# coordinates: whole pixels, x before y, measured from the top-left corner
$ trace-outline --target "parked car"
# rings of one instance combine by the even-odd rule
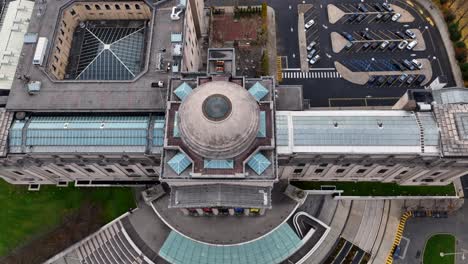
[[[400,42],[398,46],[399,49],[402,50],[408,45],[408,41],[404,40]]]
[[[382,7],[389,12],[393,12],[394,11],[393,9],[388,3],[384,2],[383,4],[382,2]]]
[[[411,38],[414,39],[416,38],[416,34],[412,31],[408,29],[406,31],[405,29],[405,34]]]
[[[312,19],[308,21],[305,25],[305,29],[309,29],[311,27],[315,24],[315,21]]]
[[[375,19],[375,21],[377,21],[381,20],[384,15],[383,13],[379,13],[379,15],[378,13]]]
[[[390,76],[387,80],[387,84],[389,85],[393,84],[393,82],[397,79],[393,76]]]
[[[385,76],[381,76],[377,78],[377,83],[378,85],[382,85],[384,82],[385,84],[386,78]]]
[[[382,12],[385,10],[379,3],[374,3],[373,6],[377,11]]]
[[[312,59],[313,57],[317,51],[318,50],[314,49],[307,55],[308,59]]]
[[[388,14],[386,14],[382,17],[382,21],[386,22],[387,21],[391,18],[392,15]]]
[[[410,70],[414,70],[415,68],[415,67],[409,60],[405,59],[403,61],[403,65]]]
[[[358,16],[356,20],[356,22],[360,23],[362,21],[366,18],[366,15],[364,14],[362,14]]]
[[[371,46],[372,49],[375,49],[379,47],[380,43],[381,42],[375,41],[377,42],[373,42]]]
[[[409,77],[406,81],[407,84],[410,85],[414,82],[415,78],[412,74],[410,77],[409,75]]]
[[[391,42],[388,47],[388,50],[393,51],[397,46],[398,45],[394,42]]]
[[[352,42],[348,41],[346,45],[345,44],[345,49],[348,50],[350,50],[352,48],[353,44]]]
[[[363,50],[366,50],[372,45],[368,42],[364,43],[364,45],[362,47]]]
[[[406,37],[406,35],[400,31],[396,31],[395,34],[402,39],[405,39]]]
[[[376,81],[376,77],[374,75],[371,75],[370,77],[369,75],[368,84],[371,84]]]
[[[318,62],[320,59],[321,58],[320,55],[316,54],[318,55],[314,55],[316,56],[312,58],[309,62],[310,64],[314,64]]]
[[[383,41],[380,45],[380,49],[383,50],[389,45],[389,41],[385,41],[387,40]]]
[[[358,9],[363,12],[368,12],[369,10],[368,9],[364,4],[360,3],[358,5]]]
[[[409,50],[412,50],[418,43],[418,41],[416,40],[411,41],[409,44],[408,44],[406,48]]]
[[[350,23],[354,21],[354,20],[360,15],[355,13],[350,16],[349,17],[347,21]]]
[[[408,78],[408,74],[404,73],[398,78],[398,81],[402,83]]]
[[[426,79],[425,75],[420,75],[420,77],[419,75],[417,79],[416,77],[415,84],[419,85]]]
[[[405,71],[406,69],[407,68],[403,66],[403,65],[396,61],[393,61],[393,63],[397,68],[398,69],[401,71]]]
[[[422,69],[423,66],[421,62],[415,59],[412,59],[411,62],[413,65],[419,69]]]
[[[316,45],[317,43],[314,41],[312,41],[307,47],[307,51],[311,51]]]
[[[350,34],[346,32],[342,32],[342,36],[345,38],[349,41],[353,41],[355,40],[353,36]]]
[[[372,40],[372,38],[369,33],[368,31],[361,31],[361,33],[360,33],[363,38],[367,40]]]
[[[401,14],[400,13],[396,13],[392,16],[391,20],[395,22],[399,20],[401,18]]]

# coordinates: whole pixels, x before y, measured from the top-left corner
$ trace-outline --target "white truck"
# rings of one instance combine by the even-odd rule
[[[33,65],[43,65],[44,60],[46,53],[48,45],[48,39],[44,37],[40,37],[38,40],[36,48],[34,55],[33,61]]]

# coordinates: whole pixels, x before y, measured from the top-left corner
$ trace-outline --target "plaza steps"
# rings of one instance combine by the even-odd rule
[[[48,263],[58,264],[64,261],[68,263],[70,259],[73,259],[73,263],[88,264],[153,264],[155,263],[145,256],[135,245],[128,235],[120,220],[117,220],[99,230],[72,247],[73,248],[60,258]]]

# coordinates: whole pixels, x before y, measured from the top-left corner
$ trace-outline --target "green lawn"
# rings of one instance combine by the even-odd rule
[[[291,184],[304,190],[320,190],[321,186],[328,185],[336,186],[336,190],[343,190],[342,195],[347,196],[392,196],[396,195],[405,196],[451,196],[455,195],[455,190],[452,184],[444,186],[402,186],[395,183],[365,182],[329,182],[307,181],[291,181]]]
[[[455,259],[454,255],[452,255],[441,257],[439,252],[450,253],[455,252],[455,236],[448,234],[438,234],[431,237],[427,242],[425,247],[424,252],[423,264],[455,264]]]
[[[113,188],[77,188],[73,187],[61,188],[53,186],[41,186],[40,192],[28,192],[26,186],[11,185],[0,179],[0,256],[6,255],[10,251],[16,247],[25,243],[32,238],[45,233],[50,230],[59,225],[65,216],[79,209],[85,202],[89,202],[98,206],[102,211],[99,216],[104,224],[119,216],[135,205],[131,189],[119,187]]]

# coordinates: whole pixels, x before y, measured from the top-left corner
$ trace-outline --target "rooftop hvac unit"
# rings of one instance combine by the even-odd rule
[[[432,110],[432,108],[430,104],[424,103],[417,103],[418,105],[418,107],[421,112],[430,111]]]
[[[35,81],[28,83],[27,87],[28,91],[29,94],[31,95],[38,94],[41,88],[41,82],[39,81]]]

